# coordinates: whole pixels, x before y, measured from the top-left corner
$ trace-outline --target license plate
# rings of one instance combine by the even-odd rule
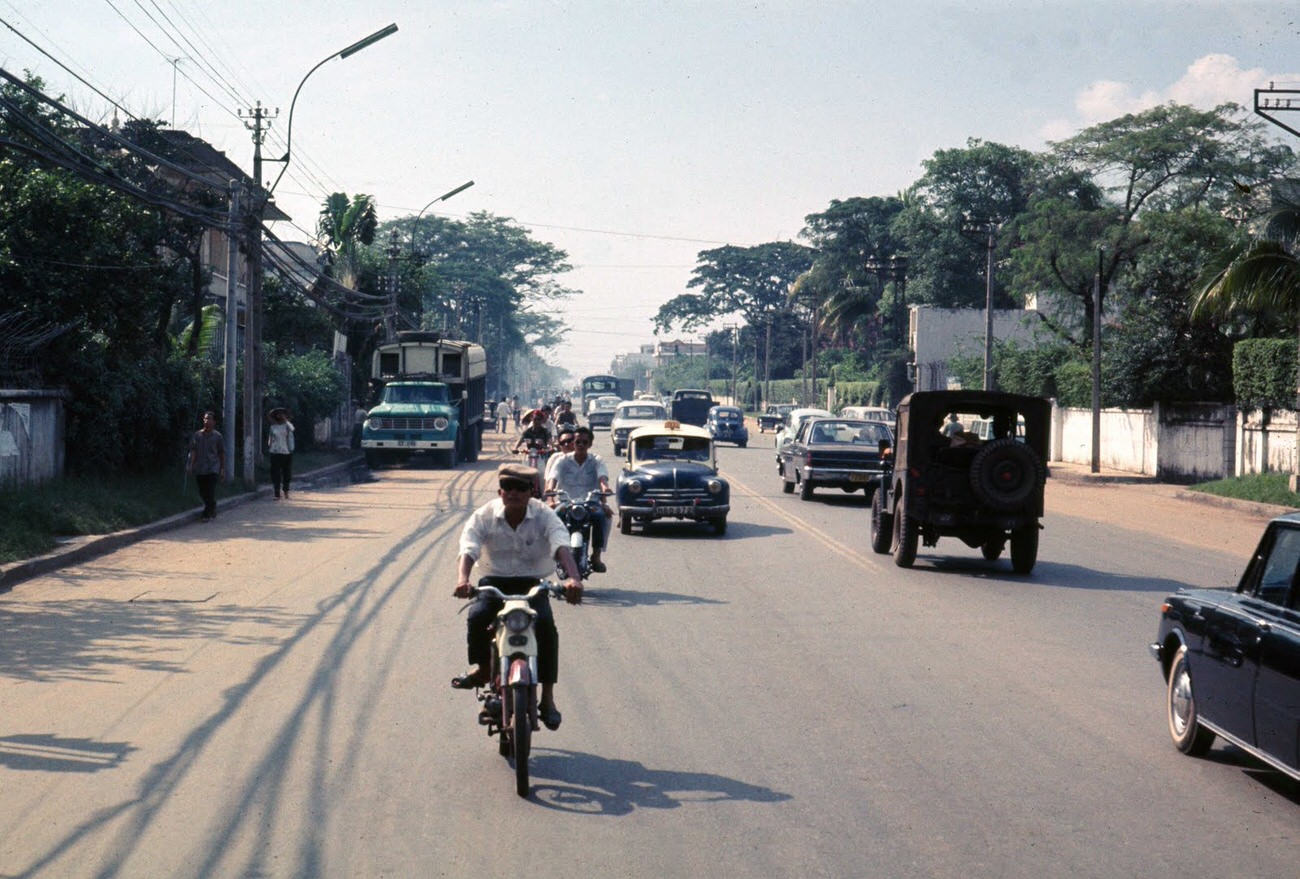
[[[656,512],[662,515],[689,515],[693,512],[693,508],[689,506],[656,506]]]
[[[861,473],[855,472],[850,475],[850,482],[869,482],[874,478],[874,474],[866,473]]]
[[[416,442],[412,440],[397,440],[396,445],[400,447],[412,447],[416,446]]]

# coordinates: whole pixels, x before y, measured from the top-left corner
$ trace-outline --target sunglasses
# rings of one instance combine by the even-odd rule
[[[501,491],[527,492],[531,492],[533,488],[532,483],[520,480],[502,480],[499,484]]]
[[[572,444],[576,441],[572,438],[565,437],[558,440],[558,445],[565,445]]]

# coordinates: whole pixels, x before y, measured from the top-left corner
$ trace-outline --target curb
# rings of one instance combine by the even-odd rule
[[[0,566],[0,594],[10,591],[16,583],[112,552],[124,547],[199,520],[201,509],[197,508],[132,528],[103,535],[92,535],[75,538],[64,545],[46,554]],[[350,469],[365,460],[358,456],[295,477],[294,482],[301,485]],[[258,499],[272,493],[268,485],[219,501],[218,509],[224,511]]]

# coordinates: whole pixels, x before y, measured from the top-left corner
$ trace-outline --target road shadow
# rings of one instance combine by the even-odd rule
[[[681,605],[720,605],[728,603],[719,600],[703,598],[699,596],[667,592],[641,591],[629,589],[606,588],[597,584],[584,589],[582,604],[600,607],[617,607],[621,608]]]
[[[1014,573],[1006,556],[994,561],[984,560],[973,548],[970,556],[929,556],[919,552],[912,571],[917,574],[960,577],[970,579],[1012,583],[1030,587],[1059,587],[1073,589],[1169,594],[1187,586],[1186,582],[1167,578],[1130,576],[1120,573],[1100,571],[1072,564],[1039,561],[1028,575]]]
[[[626,816],[642,809],[674,809],[688,804],[736,801],[775,803],[791,800],[791,795],[716,774],[652,769],[637,761],[610,759],[591,754],[567,750],[535,749],[530,764],[530,774],[533,781],[531,799],[544,807],[571,813],[608,817]]]
[[[714,534],[710,526],[698,523],[673,520],[660,520],[649,526],[649,530],[644,530],[644,526],[635,526],[631,535],[622,535],[620,539],[701,540],[726,540],[762,538],[793,533],[793,529],[789,528],[734,521],[729,519],[726,534],[721,536]]]
[[[0,766],[14,770],[89,773],[116,768],[128,754],[137,749],[125,742],[96,742],[82,738],[66,738],[51,734],[18,734],[0,737]]]
[[[1241,770],[1248,777],[1267,788],[1274,793],[1296,805],[1300,805],[1300,782],[1269,766],[1262,761],[1238,747],[1229,743],[1224,743],[1223,747],[1216,747],[1198,759]]]

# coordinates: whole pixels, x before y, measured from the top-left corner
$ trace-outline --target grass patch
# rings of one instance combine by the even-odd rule
[[[1289,488],[1289,474],[1281,473],[1266,473],[1214,481],[1190,486],[1190,490],[1203,492],[1219,496],[1293,508],[1300,508],[1300,496]]]
[[[0,491],[0,563],[9,563],[48,553],[57,547],[62,539],[81,536],[105,534],[141,525],[202,506],[195,482],[177,469],[171,473],[133,476],[67,477],[35,487]],[[295,454],[293,463],[295,474],[305,473],[351,457],[355,452],[323,450]],[[218,484],[217,499],[245,492],[242,483]],[[266,468],[259,468],[257,481],[261,486],[270,482]]]

